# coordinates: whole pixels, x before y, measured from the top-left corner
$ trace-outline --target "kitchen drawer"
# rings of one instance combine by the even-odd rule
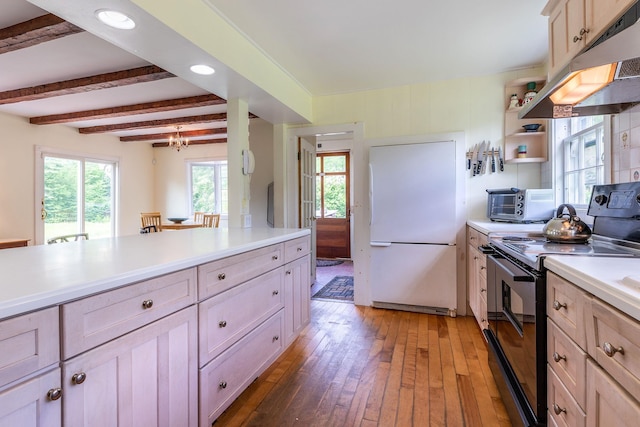
[[[284,306],[283,267],[278,268],[234,288],[210,298],[199,304],[199,322],[200,328],[199,337],[199,366],[203,366],[235,342]]]
[[[548,364],[547,369],[548,392],[547,403],[549,416],[553,419],[555,424],[559,426],[574,427],[584,427],[586,424],[586,417],[585,413],[574,399],[562,382]]]
[[[63,359],[67,359],[73,356],[175,312],[196,302],[196,269],[191,268],[162,276],[68,303],[62,306],[62,325],[63,335],[62,339]]]
[[[216,419],[233,401],[247,387],[279,356],[283,348],[283,311],[280,311],[211,362],[200,370],[200,427],[210,427]]]
[[[199,299],[202,300],[222,292],[232,287],[283,265],[284,257],[284,244],[277,244],[240,254],[202,265],[198,267],[198,291]]]
[[[285,263],[288,263],[309,253],[310,253],[310,236],[306,236],[294,239],[293,239],[284,243]]]
[[[58,362],[60,357],[59,346],[59,316],[57,307],[53,307],[1,321],[0,322],[0,388],[9,383]]]
[[[547,272],[547,296],[546,309],[548,317],[552,319],[557,326],[582,348],[586,350],[586,337],[584,317],[584,305],[588,297],[585,292],[578,288],[574,285],[551,272]]]
[[[638,427],[640,420],[640,404],[636,398],[623,389],[620,385],[590,359],[587,361],[587,426],[592,427],[607,427],[611,426],[620,427]]]
[[[547,360],[550,367],[562,382],[583,410],[586,408],[586,365],[587,355],[585,351],[578,346],[551,320],[547,319]]]
[[[48,394],[60,390],[61,382],[61,371],[58,367],[47,372],[19,383],[8,389],[0,392],[0,426],[7,427],[57,427],[61,426],[62,399],[58,398],[52,401]]]
[[[634,396],[640,396],[640,324],[636,321],[607,304],[593,297],[586,306],[588,352],[598,364]]]
[[[486,235],[476,230],[471,227],[468,227],[468,234],[467,238],[468,240],[468,244],[473,246],[478,249],[479,247],[487,244],[488,240],[487,235]]]

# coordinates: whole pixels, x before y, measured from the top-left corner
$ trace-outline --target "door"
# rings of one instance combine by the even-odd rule
[[[317,256],[323,258],[350,258],[350,213],[349,152],[339,152],[337,153],[317,153],[316,158],[316,211],[317,223],[316,227],[317,239]]]
[[[315,141],[315,137],[300,137],[298,143],[299,175],[299,228],[309,228],[311,231],[311,274],[312,282],[315,281],[316,255],[316,237],[315,194],[315,166],[316,162]]]

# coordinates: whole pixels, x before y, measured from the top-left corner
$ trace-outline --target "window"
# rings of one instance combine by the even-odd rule
[[[45,242],[52,237],[80,233],[88,233],[90,239],[115,236],[115,190],[117,163],[113,160],[94,159],[70,154],[41,151],[38,157],[41,161],[40,167],[42,191],[40,198],[38,236],[43,236],[41,241],[38,237],[38,242]]]
[[[557,146],[555,151],[559,157],[557,162],[559,171],[557,185],[563,190],[557,194],[562,197],[563,203],[585,207],[589,203],[593,185],[605,183],[605,165],[608,160],[608,136],[609,128],[603,116],[589,116],[555,120],[553,124]]]
[[[224,215],[228,215],[228,187],[227,160],[219,160],[215,161],[207,161],[189,162],[189,174],[191,206],[192,213],[198,211],[216,213]]]
[[[316,218],[346,218],[348,213],[348,153],[318,153],[316,159]]]

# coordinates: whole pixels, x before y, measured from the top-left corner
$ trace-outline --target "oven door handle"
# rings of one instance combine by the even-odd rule
[[[506,272],[508,276],[512,278],[513,281],[518,282],[534,282],[535,278],[530,274],[516,266],[509,261],[503,258],[497,258],[490,255],[490,256],[498,266]]]

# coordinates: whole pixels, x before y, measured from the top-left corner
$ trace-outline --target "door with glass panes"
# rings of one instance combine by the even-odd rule
[[[350,215],[349,192],[349,152],[335,152],[333,153],[317,153],[316,160],[316,195],[317,239],[316,243],[317,257],[326,258],[350,258]]]

